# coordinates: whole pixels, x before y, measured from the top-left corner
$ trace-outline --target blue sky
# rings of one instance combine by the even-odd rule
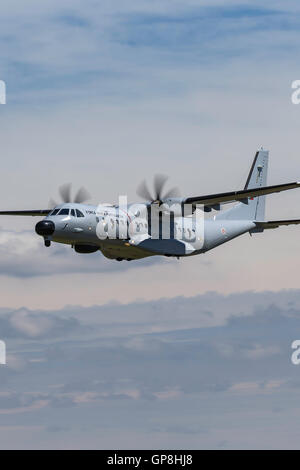
[[[79,2],[46,3],[42,9],[32,1],[27,10],[16,12],[13,6],[2,14],[1,37],[2,57],[0,63],[1,74],[10,86],[10,99],[15,105],[34,100],[44,102],[74,99],[76,95],[86,100],[117,96],[118,100],[145,99],[152,93],[148,86],[141,86],[140,82],[145,82],[150,78],[154,93],[163,95],[168,92],[174,95],[186,91],[191,84],[189,80],[180,86],[175,76],[166,85],[162,77],[156,76],[159,69],[162,73],[170,68],[179,71],[182,67],[199,72],[200,67],[221,69],[224,64],[247,56],[248,60],[263,61],[267,67],[275,56],[293,59],[297,46],[289,37],[297,34],[299,23],[293,10],[283,3],[263,7],[257,2],[226,3],[222,5],[175,2],[152,2],[151,9],[148,2],[134,2],[126,9],[117,1],[109,8],[106,2],[95,3],[87,1],[84,10]],[[259,42],[264,47],[257,47]]]
[[[150,259],[128,264],[114,263],[99,255],[76,256],[69,247],[59,246],[46,249],[33,230],[36,220],[4,217],[0,221],[0,339],[7,342],[8,366],[0,366],[0,444],[3,448],[62,447],[130,448],[137,447],[199,448],[298,447],[298,368],[290,363],[292,341],[297,339],[299,326],[299,228],[291,227],[240,238],[205,255],[186,260]],[[299,4],[294,1],[256,2],[179,0],[81,1],[12,1],[2,7],[0,23],[0,77],[7,85],[7,105],[0,105],[1,170],[0,209],[37,209],[47,207],[50,197],[56,199],[59,185],[72,180],[74,191],[84,184],[92,194],[92,202],[116,202],[120,193],[135,201],[135,191],[141,180],[159,172],[170,175],[170,185],[180,186],[181,194],[188,196],[238,189],[244,185],[255,151],[262,145],[270,150],[270,185],[300,179],[298,140],[300,121],[300,107],[291,104],[291,82],[299,78]],[[295,191],[268,197],[267,218],[299,218],[300,194]]]

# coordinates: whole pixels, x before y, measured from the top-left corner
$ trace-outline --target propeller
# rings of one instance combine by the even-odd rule
[[[176,187],[172,188],[163,195],[163,190],[168,177],[164,175],[160,174],[156,174],[154,177],[154,198],[149,190],[145,180],[142,181],[138,187],[136,192],[138,196],[139,196],[143,199],[152,203],[158,203],[160,206],[166,199],[174,197],[179,197],[180,195],[179,189]]]
[[[91,198],[91,197],[88,191],[83,187],[80,188],[75,195],[74,199],[72,201],[71,194],[71,190],[72,184],[70,183],[65,183],[65,184],[59,187],[59,193],[63,202],[66,203],[72,202],[77,203],[82,203],[86,201]],[[49,203],[49,207],[52,208],[58,205],[56,201],[52,199],[50,199]]]

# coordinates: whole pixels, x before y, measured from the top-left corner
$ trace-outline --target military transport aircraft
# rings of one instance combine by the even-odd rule
[[[1,211],[0,215],[9,215],[46,217],[35,225],[35,232],[44,238],[45,246],[49,247],[54,242],[69,244],[78,253],[93,253],[99,250],[108,258],[120,261],[137,259],[155,255],[182,257],[200,254],[212,249],[247,232],[253,233],[275,228],[283,225],[300,224],[300,219],[265,221],[265,203],[266,195],[300,187],[300,182],[266,186],[269,152],[262,149],[257,151],[245,185],[243,190],[185,198],[179,197],[178,192],[174,187],[163,196],[163,188],[167,178],[162,175],[156,175],[154,180],[155,196],[152,196],[145,182],[138,187],[137,194],[148,202],[129,204],[123,200],[117,205],[109,204],[89,205],[84,202],[90,197],[85,189],[80,188],[72,203],[71,198],[71,185],[65,185],[59,188],[63,203],[58,205],[52,202],[52,209],[38,210]],[[202,214],[213,211],[218,213],[212,218],[204,218]],[[222,206],[228,203],[237,203],[232,207],[222,211]]]

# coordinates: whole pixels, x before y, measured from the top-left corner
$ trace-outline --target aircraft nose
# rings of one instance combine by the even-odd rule
[[[48,236],[53,234],[55,230],[55,225],[52,221],[48,220],[43,220],[39,222],[38,222],[35,227],[35,230],[38,235],[44,236]]]

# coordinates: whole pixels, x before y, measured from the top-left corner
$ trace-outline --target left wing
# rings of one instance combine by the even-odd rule
[[[12,211],[0,211],[0,215],[5,215],[24,216],[45,216],[49,214],[53,209],[48,209],[44,210],[32,210]]]
[[[265,195],[288,190],[300,187],[300,181],[291,183],[276,185],[261,187],[252,189],[248,189],[237,191],[207,195],[196,197],[190,197],[185,199],[184,202],[186,204],[191,204],[195,205],[197,204],[207,206],[213,206],[222,203],[232,202],[239,201],[248,204],[248,198],[252,198]]]

